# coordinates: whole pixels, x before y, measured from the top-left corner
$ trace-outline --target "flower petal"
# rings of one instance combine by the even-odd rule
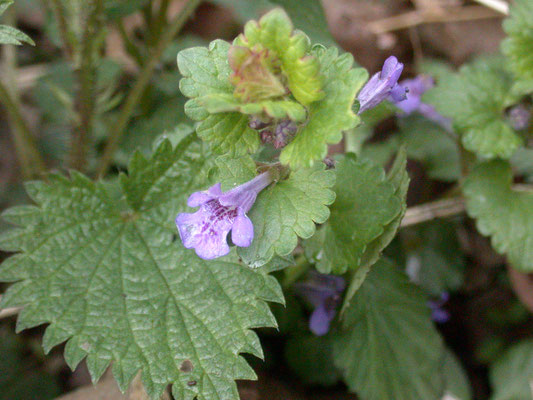
[[[232,242],[237,246],[242,247],[246,247],[250,246],[254,236],[254,232],[253,225],[250,219],[244,214],[238,216],[235,220],[231,233]]]
[[[197,207],[213,199],[213,197],[209,193],[205,191],[200,191],[202,192],[195,192],[190,195],[187,201],[187,205],[190,207]]]
[[[314,310],[311,316],[309,323],[309,328],[314,334],[318,336],[322,336],[326,334],[329,330],[331,321],[332,321],[335,315],[335,310],[328,310],[324,304],[322,304]]]

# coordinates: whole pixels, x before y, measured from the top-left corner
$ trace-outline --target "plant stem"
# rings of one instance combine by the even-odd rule
[[[52,0],[51,7],[53,13],[57,23],[60,36],[62,41],[63,49],[66,59],[72,62],[74,61],[74,45],[71,40],[71,36],[69,32],[63,7],[60,0]]]
[[[95,110],[96,98],[96,66],[98,55],[98,46],[99,36],[103,22],[103,0],[92,0],[85,24],[83,35],[81,42],[80,61],[80,65],[75,69],[75,73],[77,80],[77,88],[74,106],[77,116],[74,127],[69,162],[70,167],[77,170],[84,170],[87,164],[86,156],[88,143],[92,130]]]
[[[13,137],[13,141],[18,160],[20,164],[23,177],[25,180],[36,176],[45,170],[45,165],[38,151],[34,140],[16,102],[11,94],[4,84],[0,81],[0,101],[2,101],[8,113],[12,127],[11,132]]]
[[[136,105],[149,82],[163,52],[199,4],[201,0],[188,0],[179,14],[171,23],[158,42],[152,53],[150,58],[141,71],[137,80],[128,95],[115,125],[114,125],[104,151],[97,174],[99,177],[103,177],[106,173],[111,163],[113,155],[119,142],[123,135]]]

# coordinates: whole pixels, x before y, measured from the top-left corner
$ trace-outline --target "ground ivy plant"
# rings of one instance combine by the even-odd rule
[[[458,242],[441,240],[439,234],[454,228],[428,227],[405,257],[388,250],[406,215],[409,180],[407,159],[419,161],[431,178],[449,183],[482,234],[490,237],[493,246],[518,271],[533,272],[533,194],[530,187],[514,183],[533,180],[531,154],[533,11],[529,0],[517,0],[504,26],[508,36],[502,47],[502,55],[473,61],[456,71],[435,65],[413,79],[401,79],[404,65],[394,56],[387,57],[381,70],[370,74],[355,63],[352,56],[329,43],[313,43],[305,33],[297,29],[283,8],[275,7],[258,19],[247,22],[242,33],[231,42],[220,40],[178,51],[179,89],[186,98],[183,110],[189,119],[155,140],[150,156],[136,151],[123,171],[111,179],[92,180],[81,172],[51,173],[24,186],[32,204],[9,208],[1,216],[14,227],[0,234],[0,249],[13,254],[0,265],[0,281],[12,283],[1,298],[0,308],[20,307],[16,331],[47,324],[42,344],[46,352],[65,341],[64,357],[73,370],[84,358],[95,383],[109,366],[122,392],[138,374],[150,398],[158,400],[169,385],[176,400],[239,400],[236,380],[258,378],[243,354],[265,358],[255,328],[277,328],[289,336],[288,363],[307,383],[334,384],[340,380],[363,400],[471,398],[460,365],[446,346],[434,324],[448,317],[442,306],[448,291],[460,286],[465,261],[457,259]],[[531,342],[511,351],[490,370],[498,398],[504,399],[507,385],[515,393],[526,393],[523,351],[531,353]],[[395,116],[398,130],[381,142],[370,141],[375,125]],[[0,26],[0,42],[16,44],[32,40],[13,28]],[[121,2],[106,2],[106,11],[117,18],[128,11]],[[288,305],[278,324],[268,303],[284,304]],[[515,369],[521,376],[519,384],[509,385],[507,377]],[[435,267],[429,272],[420,270],[420,259]],[[295,1],[273,1],[293,10]],[[345,151],[332,152],[328,146],[341,143]],[[292,320],[310,319],[304,329]],[[0,0],[0,14],[12,1]],[[292,307],[298,297],[308,308]]]

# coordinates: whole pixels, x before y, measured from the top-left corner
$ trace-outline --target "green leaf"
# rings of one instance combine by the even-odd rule
[[[307,105],[324,97],[322,77],[319,72],[320,68],[316,57],[309,53],[311,45],[309,38],[302,31],[294,31],[291,20],[283,9],[277,8],[267,13],[258,21],[249,21],[244,28],[244,33],[235,39],[234,45],[247,47],[251,49],[257,48],[266,49],[281,61],[281,70],[287,81],[287,85],[295,99],[303,105]]]
[[[508,36],[502,43],[502,51],[507,58],[507,63],[517,79],[519,85],[527,87],[529,92],[533,91],[533,4],[528,0],[517,0],[510,6],[510,16],[503,22],[503,28]]]
[[[413,282],[418,284],[433,296],[438,297],[445,291],[454,291],[459,289],[463,282],[466,263],[457,236],[457,225],[449,221],[443,222],[435,221],[430,223],[418,226],[402,232],[402,242],[406,243],[407,263],[407,273]]]
[[[470,400],[472,397],[472,392],[467,375],[459,361],[451,350],[447,350],[446,353],[443,368],[443,373],[446,384],[445,394],[452,397],[448,400]],[[447,399],[445,395],[444,399]]]
[[[435,106],[438,112],[445,116],[453,119],[454,126],[461,134],[464,147],[482,157],[489,158],[509,158],[522,143],[522,139],[514,131],[505,118],[505,109],[518,99],[511,93],[512,79],[506,71],[500,58],[481,59],[462,67],[458,73],[443,74],[437,86],[426,93],[422,99]]]
[[[490,400],[533,400],[533,340],[525,340],[509,348],[500,359],[499,358],[491,368],[490,373],[490,378],[493,389],[493,394]]]
[[[254,178],[256,175],[256,165],[254,161],[250,156],[246,155],[238,158],[234,158],[227,156],[221,156],[217,158],[215,162],[217,169],[216,177],[215,181],[221,183],[221,187],[223,192],[227,191]]]
[[[342,377],[334,364],[333,355],[333,342],[332,335],[320,336],[306,335],[292,337],[287,341],[285,349],[285,356],[289,366],[305,384],[329,386],[336,384]]]
[[[0,327],[0,361],[0,400],[11,400],[15,399],[32,400],[48,400],[55,399],[60,393],[60,388],[56,378],[45,372],[45,368],[41,368],[37,364],[38,358],[34,356],[28,357],[28,349],[24,347],[24,343],[13,333],[12,333],[5,327]]]
[[[513,155],[510,161],[517,174],[521,175],[529,182],[533,182],[533,149],[523,148],[519,148]]]
[[[430,178],[447,182],[457,181],[460,176],[461,170],[459,155],[459,150],[454,140],[449,136],[445,130],[436,124],[420,116],[413,115],[400,119],[399,123],[401,128],[400,133],[402,140],[406,147],[408,156],[411,159],[421,162],[425,168],[427,174]]]
[[[466,198],[467,213],[476,220],[477,227],[480,233],[491,237],[491,243],[495,250],[501,254],[505,254],[510,262],[515,268],[527,272],[533,272],[533,192],[519,191],[511,189],[512,179],[512,171],[508,163],[501,161],[493,161],[480,164],[474,169],[464,182],[463,191]]]
[[[341,369],[346,383],[351,391],[356,391],[362,400],[402,399],[400,400],[440,399],[444,390],[444,382],[440,370],[444,350],[442,341],[431,320],[425,297],[417,287],[409,282],[407,278],[397,267],[381,259],[371,270],[346,311],[339,336],[334,345],[335,364]]]
[[[367,160],[357,160],[353,154],[347,154],[338,163],[335,170],[337,177],[334,190],[337,196],[334,204],[330,207],[331,215],[327,223],[309,240],[304,243],[305,251],[308,258],[315,263],[318,270],[323,273],[331,273],[342,274],[349,269],[356,270],[361,264],[370,265],[382,249],[391,239],[401,218],[404,201],[403,194],[406,188],[406,175],[399,172],[400,168],[395,168],[393,174],[387,178],[383,169]]]
[[[292,172],[288,179],[272,185],[261,193],[249,214],[254,226],[255,236],[251,245],[247,248],[239,248],[238,253],[247,264],[254,267],[260,266],[268,262],[274,255],[285,256],[291,254],[298,242],[298,237],[306,239],[312,236],[315,232],[315,223],[320,224],[325,222],[328,218],[330,213],[328,207],[335,199],[335,194],[331,189],[334,184],[335,178],[334,172],[330,170],[325,170],[325,164],[318,163],[311,168],[300,169]]]
[[[53,174],[46,183],[36,182],[28,185],[26,189],[37,205],[9,209],[4,215],[8,221],[21,226],[0,237],[0,248],[20,252],[6,260],[0,268],[0,279],[15,282],[2,297],[2,307],[23,306],[17,322],[18,331],[49,322],[42,342],[46,352],[64,340],[66,361],[73,369],[85,356],[93,380],[97,380],[110,364],[121,389],[125,389],[140,369],[144,386],[152,399],[158,399],[165,387],[171,383],[174,397],[179,400],[206,399],[239,399],[234,379],[255,379],[254,373],[239,353],[246,352],[262,357],[258,336],[250,328],[277,325],[264,299],[282,302],[281,291],[274,278],[231,261],[236,257],[207,262],[197,257],[192,250],[186,250],[178,239],[174,219],[176,214],[185,209],[186,199],[191,192],[207,186],[205,169],[209,164],[203,154],[201,144],[190,134],[174,149],[169,141],[163,141],[149,160],[137,153],[130,162],[128,175],[122,175],[113,196],[107,184],[93,182],[73,171],[71,179]]]
[[[8,26],[4,25],[0,25],[0,44],[7,44],[20,45],[24,42],[31,45],[35,45],[34,41],[27,35],[19,30],[15,28]]]
[[[309,106],[309,121],[290,144],[284,148],[280,156],[280,162],[296,167],[309,166],[315,161],[323,159],[327,154],[327,145],[337,143],[342,139],[342,132],[354,128],[359,122],[359,117],[353,113],[352,106],[356,95],[368,78],[368,74],[364,68],[353,68],[353,58],[350,54],[345,53],[339,56],[336,48],[325,49],[317,45],[313,50],[319,61],[321,74],[325,77],[323,89],[326,95],[324,99]]]
[[[104,7],[107,17],[111,19],[119,19],[138,11],[147,4],[149,3],[149,0],[104,0]]]

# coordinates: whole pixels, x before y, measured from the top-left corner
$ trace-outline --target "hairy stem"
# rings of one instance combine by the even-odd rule
[[[63,6],[60,0],[51,0],[51,8],[55,19],[57,23],[58,28],[62,43],[62,49],[65,56],[67,60],[73,62],[74,58],[74,44],[72,43],[71,36],[68,29],[67,20]]]
[[[133,113],[134,109],[151,79],[157,65],[163,52],[199,4],[201,0],[188,0],[182,9],[180,13],[170,24],[159,40],[148,61],[143,67],[137,80],[128,95],[116,123],[111,130],[110,137],[104,149],[104,151],[97,174],[100,178],[105,175],[111,163],[112,158],[120,140],[122,137]]]
[[[80,65],[76,67],[75,74],[77,81],[77,87],[74,105],[77,117],[75,123],[69,161],[70,167],[80,171],[84,170],[87,164],[86,156],[88,144],[92,131],[95,111],[96,97],[96,65],[98,57],[99,37],[103,23],[103,0],[91,0],[89,7],[90,7],[85,24],[83,35],[80,45]]]
[[[418,206],[410,207],[406,210],[405,215],[401,223],[401,227],[407,227],[439,218],[444,218],[462,214],[465,210],[465,203],[463,197],[455,197],[453,198],[445,199],[423,204]]]
[[[19,105],[4,83],[0,82],[0,101],[4,104],[12,127],[11,132],[16,154],[21,168],[22,175],[25,180],[30,179],[45,171],[45,165],[38,150],[34,139],[31,134],[29,129],[21,113]]]

